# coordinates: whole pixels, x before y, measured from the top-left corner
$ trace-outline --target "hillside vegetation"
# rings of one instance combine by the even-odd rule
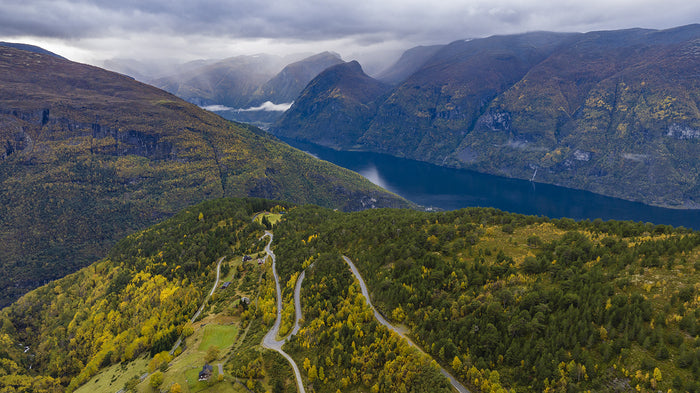
[[[0,354],[0,391],[59,391],[76,389],[104,367],[121,362],[129,362],[144,354],[154,355],[171,349],[178,337],[192,327],[188,323],[204,299],[216,276],[216,262],[221,256],[245,253],[257,249],[257,238],[265,227],[251,221],[252,213],[275,207],[277,203],[251,199],[210,201],[182,212],[171,219],[121,240],[110,252],[108,257],[88,267],[33,291],[3,310],[0,315],[3,345]]]
[[[339,254],[349,255],[359,266],[382,313],[395,323],[406,325],[414,341],[476,391],[498,391],[502,388],[518,391],[612,391],[638,389],[645,391],[700,391],[700,339],[700,289],[697,284],[700,273],[700,238],[697,233],[658,226],[621,222],[554,220],[509,214],[490,209],[470,209],[438,214],[390,210],[342,214],[314,208],[295,209],[275,228],[279,241],[277,252],[283,277],[301,269],[309,259],[330,258],[339,263]],[[324,354],[315,359],[321,366]],[[324,343],[322,335],[315,343]]]
[[[293,326],[293,291],[302,271],[307,272],[301,291],[303,318],[300,331],[283,347],[298,363],[305,386],[320,392],[422,392],[449,391],[449,384],[433,363],[434,359],[475,392],[642,391],[700,392],[700,234],[686,229],[631,222],[554,220],[475,208],[439,213],[389,209],[344,213],[313,206],[294,206],[260,200],[224,199],[197,205],[156,226],[119,242],[107,259],[28,294],[1,313],[0,336],[6,349],[1,354],[0,388],[13,392],[32,385],[35,391],[68,391],[86,382],[96,387],[100,369],[147,355],[154,376],[160,368],[162,389],[187,383],[182,376],[209,358],[224,365],[221,379],[189,386],[190,391],[294,392],[295,386],[289,365],[278,355],[259,346],[275,317],[275,288],[269,261],[237,262],[242,255],[258,256],[265,243],[258,240],[266,225],[274,231],[274,248],[283,291],[282,336]],[[369,287],[372,301],[393,324],[401,327],[426,353],[419,352],[376,321],[342,259],[343,254],[354,260]],[[216,259],[227,255],[222,281],[232,281],[231,287],[216,292],[198,323],[187,323],[214,281]],[[159,352],[169,348],[181,332],[187,337],[182,355],[173,359]],[[151,391],[149,378],[140,383],[136,377],[127,387],[143,393]],[[254,213],[265,210],[277,212],[271,219],[252,220]]]
[[[356,174],[313,158],[278,141],[253,127],[232,123],[162,91],[117,74],[51,56],[0,46],[0,191],[0,266],[3,270],[0,280],[0,308],[30,289],[74,271],[104,256],[105,252],[116,240],[165,218],[187,206],[208,199],[226,196],[255,196],[315,204],[346,210],[354,210],[377,206],[408,206],[407,202],[382,190]]]

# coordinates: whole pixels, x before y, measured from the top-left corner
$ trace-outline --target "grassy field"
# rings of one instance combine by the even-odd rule
[[[207,351],[211,346],[215,346],[220,349],[223,349],[231,345],[234,341],[238,332],[238,327],[234,325],[206,325],[204,328],[203,338],[199,346],[199,351]]]
[[[267,218],[272,225],[274,225],[282,218],[282,214],[273,213],[269,213],[265,212],[267,213],[262,213],[255,217],[255,221],[259,223],[263,223],[262,222],[263,217],[267,217]]]
[[[115,392],[123,388],[126,382],[134,376],[140,376],[147,372],[147,366],[150,358],[143,356],[127,364],[115,364],[96,375],[89,381],[75,391],[77,393]]]
[[[168,391],[174,383],[180,384],[182,392],[236,392],[243,391],[240,385],[236,386],[234,378],[224,374],[221,381],[218,380],[219,374],[218,364],[226,362],[221,358],[212,362],[214,373],[209,382],[198,381],[198,375],[205,363],[206,351],[212,346],[218,346],[222,357],[233,344],[238,332],[237,319],[218,314],[214,314],[206,317],[194,326],[195,332],[186,339],[185,349],[182,354],[173,359],[168,368],[163,374],[164,378],[160,389]],[[149,378],[137,386],[137,391],[141,393],[150,393],[154,391],[149,384]]]

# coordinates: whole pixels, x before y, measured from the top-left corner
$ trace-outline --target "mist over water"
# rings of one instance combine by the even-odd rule
[[[370,165],[366,167],[357,171],[361,175],[376,185],[393,192],[397,192],[382,178],[382,176],[379,171],[375,165]]]
[[[469,171],[436,166],[431,164],[374,153],[338,151],[312,144],[286,140],[288,144],[303,150],[316,157],[357,172],[372,182],[411,201],[423,206],[451,210],[467,207],[491,207],[510,212],[559,218],[566,217],[578,220],[588,219],[619,220],[628,220],[687,227],[700,230],[700,210],[686,210],[662,208],[600,195],[589,192],[522,180],[506,178]]]

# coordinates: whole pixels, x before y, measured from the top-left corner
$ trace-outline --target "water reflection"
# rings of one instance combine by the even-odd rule
[[[288,141],[286,142],[319,158],[360,173],[374,183],[420,205],[450,210],[473,206],[492,207],[516,213],[547,216],[553,218],[567,217],[575,219],[611,219],[641,221],[700,229],[700,210],[681,210],[660,208],[577,190],[467,171],[441,167],[421,162],[403,159],[381,154],[358,152],[341,152],[311,144]]]

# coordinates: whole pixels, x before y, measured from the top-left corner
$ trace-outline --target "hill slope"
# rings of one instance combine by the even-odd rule
[[[696,232],[633,222],[552,220],[476,208],[437,213],[392,209],[347,213],[311,206],[299,206],[255,199],[222,199],[190,207],[173,218],[120,241],[105,260],[34,291],[0,313],[0,388],[13,392],[31,385],[36,392],[74,389],[111,364],[111,374],[98,375],[88,381],[84,391],[113,392],[122,386],[95,389],[117,371],[129,369],[133,378],[125,385],[140,392],[151,391],[152,377],[140,383],[138,376],[161,369],[164,379],[161,389],[169,389],[175,383],[206,392],[226,391],[242,380],[251,391],[295,392],[290,365],[279,356],[259,346],[275,318],[275,284],[269,260],[244,262],[241,255],[261,256],[263,226],[250,220],[260,210],[275,211],[261,222],[275,222],[273,247],[283,294],[281,336],[291,331],[295,320],[295,289],[300,281],[301,327],[283,347],[299,365],[304,385],[318,392],[449,391],[449,385],[430,359],[435,359],[473,392],[521,391],[700,391],[700,289],[700,235]],[[426,352],[414,350],[398,335],[379,324],[342,257],[352,258],[367,283],[373,304]],[[199,321],[187,323],[215,280],[216,261],[225,256],[221,280],[231,284],[215,291]],[[222,377],[203,384],[196,381],[196,373],[205,361],[224,364]],[[169,349],[181,332],[185,337],[186,351],[173,360],[160,350]]]
[[[406,202],[381,190],[356,174],[314,159],[273,139],[256,128],[234,124],[160,90],[115,73],[53,57],[0,46],[0,243],[0,263],[4,272],[0,281],[0,307],[28,290],[98,259],[115,240],[173,214],[185,206],[207,199],[225,196],[261,196],[352,210],[378,206],[406,206]]]
[[[36,53],[50,55],[59,58],[64,59],[63,57],[37,46],[27,44],[6,42],[0,41],[0,46],[10,47]]]
[[[376,111],[360,112],[361,105],[345,109],[335,117],[341,125],[350,121],[368,126],[354,133],[360,137],[333,147],[347,149],[362,149],[504,176],[531,179],[536,171],[536,180],[656,205],[694,208],[700,201],[700,163],[697,159],[700,124],[700,89],[698,76],[700,24],[659,31],[639,29],[570,34],[540,32],[454,42],[443,47],[378,103]],[[335,138],[333,134],[318,138],[321,128],[333,132],[338,125],[331,123],[319,127],[313,121],[305,122],[289,111],[271,130],[275,134],[323,144]],[[311,120],[319,117],[329,91],[319,91],[317,97],[306,98],[316,106],[296,108]]]

